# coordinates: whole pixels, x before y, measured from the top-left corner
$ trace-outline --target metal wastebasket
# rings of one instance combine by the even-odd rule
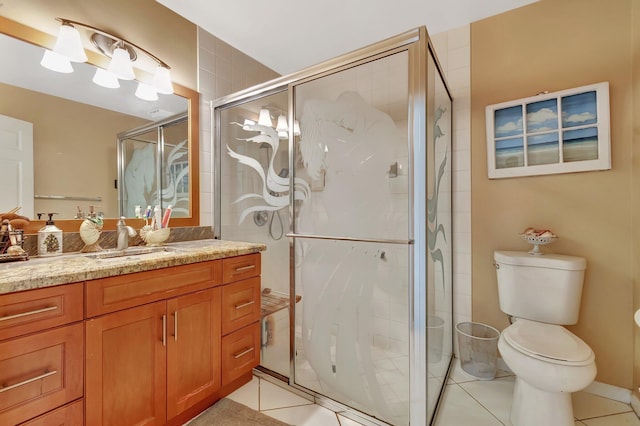
[[[464,371],[477,378],[483,380],[491,380],[495,378],[496,370],[496,363],[498,350],[497,347],[498,339],[500,334],[498,330],[488,325],[474,322],[461,322],[456,325],[461,366]]]

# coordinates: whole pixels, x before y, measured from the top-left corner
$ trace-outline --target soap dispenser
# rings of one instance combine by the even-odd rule
[[[63,242],[62,231],[54,224],[53,215],[58,213],[47,213],[48,219],[45,226],[38,231],[38,256],[55,256],[63,254]]]

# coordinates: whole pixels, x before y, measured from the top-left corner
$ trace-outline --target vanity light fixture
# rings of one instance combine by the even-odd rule
[[[158,100],[157,93],[170,94],[174,92],[168,65],[150,52],[129,41],[92,26],[64,18],[56,18],[61,25],[53,50],[46,50],[40,65],[53,71],[69,73],[74,70],[69,62],[86,62],[88,58],[83,47],[81,35],[76,27],[81,27],[91,32],[89,39],[99,52],[112,59],[106,70],[98,68],[93,79],[94,83],[107,88],[115,88],[119,87],[118,79],[127,80],[132,80],[136,78],[132,63],[138,59],[138,55],[142,55],[156,64],[152,72],[153,78],[148,82],[140,82],[136,91],[136,96],[145,100]]]
[[[294,120],[293,126],[289,126],[288,121],[284,112],[284,111],[277,107],[271,107],[262,107],[259,112],[257,124],[269,127],[273,127],[273,122],[271,118],[271,114],[269,108],[273,108],[280,111],[276,124],[275,129],[278,135],[279,139],[288,139],[289,130],[292,129],[294,136],[300,136],[300,126],[298,120]],[[249,130],[248,125],[256,124],[253,120],[244,119],[243,130]]]
[[[264,126],[273,127],[273,122],[272,122],[269,110],[266,108],[261,108],[259,112],[258,124]]]
[[[278,118],[276,127],[276,131],[280,139],[288,139],[288,126],[286,118],[282,113]]]

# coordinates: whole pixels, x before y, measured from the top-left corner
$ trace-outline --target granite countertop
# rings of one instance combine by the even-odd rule
[[[129,254],[121,256],[106,257],[116,252],[112,251],[93,253],[68,253],[54,257],[34,257],[27,261],[8,262],[0,264],[0,294],[89,280],[157,269],[260,252],[267,248],[262,244],[207,239],[166,244],[156,251],[142,254],[132,254],[143,247],[130,247]]]

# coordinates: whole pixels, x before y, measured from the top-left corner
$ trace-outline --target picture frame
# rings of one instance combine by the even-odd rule
[[[537,96],[486,106],[487,163],[489,179],[601,170],[611,170],[609,98],[609,82],[603,82],[550,93],[542,93]]]

